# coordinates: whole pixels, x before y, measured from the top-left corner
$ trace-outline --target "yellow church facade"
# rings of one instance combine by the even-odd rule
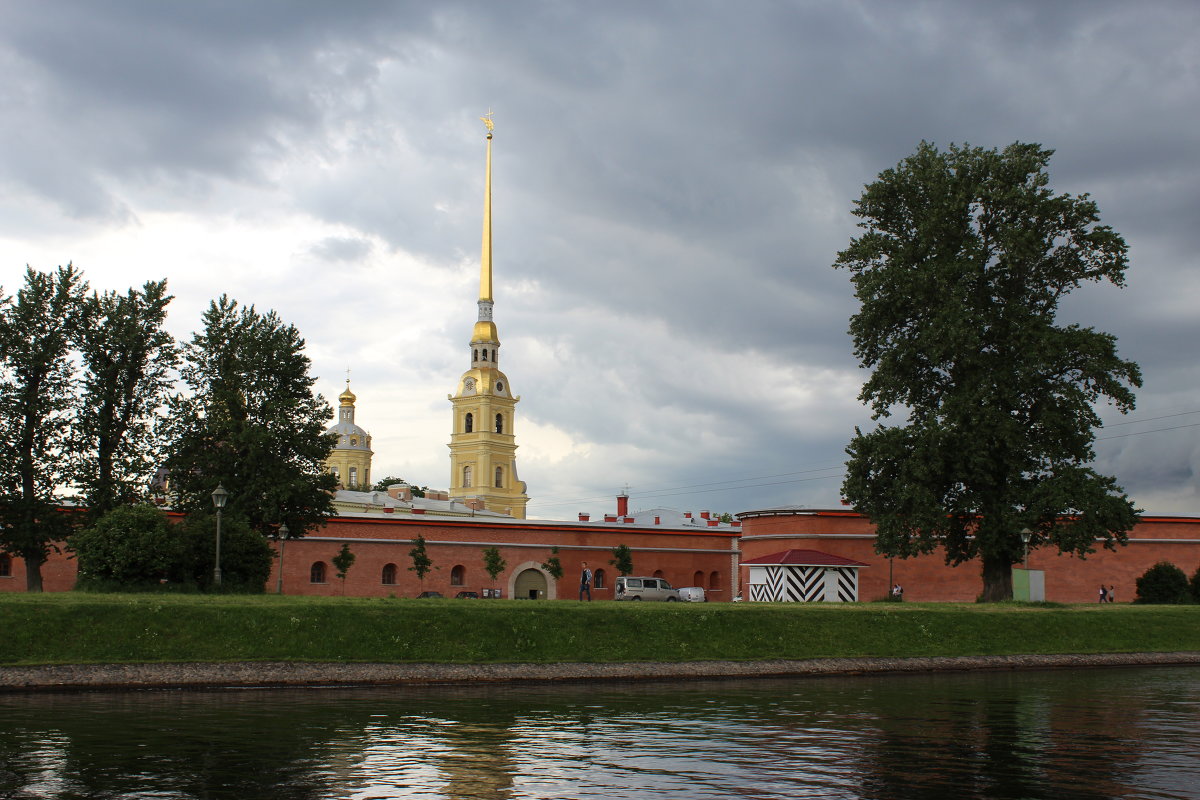
[[[493,317],[492,248],[492,203],[491,194],[493,126],[489,115],[484,121],[487,129],[485,192],[478,315],[469,344],[471,366],[461,377],[454,393],[448,396],[453,409],[450,449],[451,471],[449,496],[464,501],[477,497],[487,510],[525,519],[528,500],[526,484],[518,478],[516,459],[517,446],[515,437],[516,405],[520,398],[514,394],[508,378],[499,368],[500,340]]]
[[[490,117],[484,118],[487,129],[485,193],[478,314],[469,343],[470,367],[460,378],[455,392],[447,396],[452,405],[452,424],[448,499],[469,508],[508,515],[520,519],[526,518],[527,486],[518,476],[516,458],[516,405],[520,398],[514,394],[507,376],[499,369],[500,339],[493,319],[492,260],[492,208],[491,193],[493,127]],[[347,388],[339,397],[338,421],[328,432],[337,434],[335,446],[325,465],[345,490],[368,490],[371,486],[371,436],[355,423],[355,395]]]
[[[370,434],[356,424],[355,417],[356,396],[350,391],[348,378],[347,386],[340,396],[337,422],[326,433],[338,435],[334,448],[326,462],[326,469],[336,477],[341,485],[352,490],[371,487],[371,462],[373,454]]]

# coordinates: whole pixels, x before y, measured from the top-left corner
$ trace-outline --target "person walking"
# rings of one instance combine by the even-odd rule
[[[1108,587],[1107,598],[1107,602],[1111,603],[1115,602],[1115,586],[1111,585]]]
[[[592,572],[588,566],[588,562],[584,561],[582,564],[582,568],[579,597],[582,602],[585,592],[590,603],[592,599],[591,592]]]
[[[1099,588],[1099,595],[1098,602],[1103,603],[1107,602],[1108,596],[1107,589],[1102,583]]]

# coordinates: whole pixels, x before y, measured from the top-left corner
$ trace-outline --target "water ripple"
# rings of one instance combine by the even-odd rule
[[[854,800],[904,800],[922,798],[1200,798],[1200,671],[1192,667],[1065,672],[867,677],[575,687],[508,687],[0,696],[0,798],[40,798],[366,800],[400,797],[458,800],[516,800],[616,798],[848,798]]]

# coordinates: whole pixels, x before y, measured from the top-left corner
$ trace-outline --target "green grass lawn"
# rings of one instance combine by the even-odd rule
[[[23,665],[75,663],[274,661],[520,663],[796,659],[824,657],[892,657],[1027,654],[1200,651],[1200,606],[973,604],[722,604],[492,601],[233,596],[58,593],[0,595],[0,664]]]

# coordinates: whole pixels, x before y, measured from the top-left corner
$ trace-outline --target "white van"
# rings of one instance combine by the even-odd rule
[[[666,579],[649,577],[629,577],[623,576],[617,578],[614,595],[614,600],[642,601],[661,601],[674,602],[679,600],[678,591],[672,588]]]
[[[702,587],[682,587],[677,590],[680,601],[687,602],[707,602],[705,591]]]

